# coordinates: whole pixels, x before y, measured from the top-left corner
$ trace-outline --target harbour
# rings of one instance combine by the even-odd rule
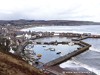
[[[88,44],[81,41],[80,43],[84,44],[82,48],[76,50],[66,55],[52,61],[47,63],[47,64],[44,65],[48,66],[52,66],[57,65],[72,58],[73,57],[80,54],[81,53],[82,53],[87,50],[90,49],[88,48],[92,46]],[[85,45],[85,46],[84,47],[84,45]]]
[[[61,33],[56,32],[58,33],[54,32],[35,32],[36,36],[35,34],[34,37],[30,38],[32,42],[32,40],[34,40],[33,43],[34,45],[33,50],[37,51],[41,52],[39,51],[44,51],[42,57],[41,55],[41,59],[39,59],[39,63],[40,62],[44,61],[43,62],[41,65],[41,67],[37,67],[40,68],[44,68],[42,67],[44,66],[47,66],[46,64],[48,63],[48,65],[49,63],[48,69],[47,67],[46,68],[44,67],[45,68],[43,69],[47,69],[51,70],[49,69],[51,65],[51,67],[56,66],[62,64],[63,62],[67,62],[67,61],[71,60],[71,58],[75,58],[76,60],[76,57],[83,55],[85,53],[90,52],[91,47],[90,47],[92,44],[85,41],[84,43],[84,40],[89,39],[99,39],[100,37],[100,35],[99,34],[81,33],[76,33],[66,32],[68,33],[64,32],[63,33],[59,32]],[[63,55],[61,55],[65,52],[67,51],[63,50],[62,51],[65,51],[62,53],[60,48],[60,47],[63,48],[63,46],[67,46],[67,44],[70,48],[67,49],[69,49],[74,46],[73,45],[77,45],[79,46],[74,48],[73,47],[72,52],[70,49],[71,52],[66,53]],[[54,63],[52,61],[56,60],[55,61],[61,57],[65,56],[65,55],[70,59],[67,59],[66,57],[66,59],[62,61],[62,60],[59,62]],[[52,60],[44,60],[45,58],[44,53],[46,52],[47,55],[45,55],[52,58],[48,58]],[[76,50],[81,50],[79,49],[83,48],[83,50],[82,52]],[[56,46],[59,46],[59,50],[58,47],[56,50]],[[71,53],[72,53],[72,57],[69,55]],[[51,62],[54,64],[49,64],[50,61]],[[72,46],[72,44],[72,40],[74,43]],[[51,39],[51,38],[55,38],[56,39]],[[66,55],[68,55],[71,57],[69,57]],[[87,49],[84,50],[84,48],[85,48]],[[36,45],[37,47],[37,48],[35,47]],[[79,53],[79,54],[76,53],[80,52]],[[67,40],[65,40],[66,39],[67,37]],[[61,41],[60,39],[61,37]],[[57,51],[58,49],[58,53]],[[41,54],[40,52],[39,54]],[[91,71],[90,69],[89,71]],[[64,40],[63,39],[64,37]],[[80,42],[82,43],[79,43]]]

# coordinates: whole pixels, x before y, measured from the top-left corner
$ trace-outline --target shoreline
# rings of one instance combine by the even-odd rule
[[[77,72],[75,72],[75,70],[72,69],[66,68],[68,70],[68,72],[66,72],[67,73],[67,75],[71,73],[71,75],[73,75],[74,74],[75,75],[75,73],[76,73],[76,75],[78,75]],[[97,75],[95,73],[91,72],[88,69],[87,71],[89,72],[89,73],[86,72],[85,74],[83,71],[81,75]],[[80,69],[80,71],[78,71],[78,73],[80,73],[82,69]],[[45,26],[41,26],[41,27],[45,27]],[[59,66],[58,69],[59,69]],[[69,72],[72,71],[72,72]],[[33,26],[32,26],[33,27]],[[37,27],[38,27],[38,26]],[[39,26],[40,27],[40,26]],[[30,28],[30,27],[29,27]],[[55,67],[55,66],[54,66]],[[53,68],[53,67],[52,67]],[[55,69],[56,70],[56,69]],[[80,75],[80,74],[79,75]]]
[[[78,25],[77,26],[72,26],[72,30],[70,26],[62,26],[60,27],[60,26],[56,26],[55,24],[54,26],[34,26],[34,27],[32,26],[31,27],[24,27],[24,28],[20,28],[18,31],[21,31],[21,32],[28,32],[28,31],[31,31],[32,32],[32,31],[35,31],[35,32],[56,32],[56,33],[67,33],[68,32],[68,33],[79,33],[79,34],[83,34],[83,33],[90,33],[96,35],[100,34],[97,32],[88,31],[88,30],[87,31],[84,31],[83,27],[85,26],[85,27],[88,27],[86,25],[82,25],[82,27]],[[80,27],[82,31],[78,30],[77,29],[73,30],[74,27],[77,28],[77,27],[79,28]],[[90,28],[92,28],[93,30],[95,30],[93,29],[95,25],[91,25]],[[57,28],[61,28],[60,30],[57,30]],[[96,25],[97,27],[96,28],[98,28],[99,25]],[[55,28],[56,30],[52,29],[52,28]],[[64,28],[63,30],[62,28]],[[44,27],[44,30],[43,27]],[[61,27],[63,27],[61,28]],[[49,29],[47,30],[47,29]],[[50,27],[50,28],[49,27]],[[66,29],[66,30],[65,30]]]
[[[41,25],[37,26],[31,25],[27,25],[19,28],[17,28],[20,32],[22,29],[26,29],[36,27],[48,27],[51,26],[49,27],[55,26],[59,27],[60,26],[100,26],[98,25]],[[19,27],[18,25],[17,27]]]

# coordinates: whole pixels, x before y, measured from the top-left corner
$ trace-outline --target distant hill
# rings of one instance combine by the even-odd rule
[[[68,20],[46,20],[48,21],[42,20],[26,20],[23,19],[19,20],[0,20],[0,25],[7,25],[8,24],[17,26],[20,25],[100,25],[100,22],[86,21],[82,21]]]

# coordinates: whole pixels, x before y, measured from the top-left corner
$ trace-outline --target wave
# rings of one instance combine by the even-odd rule
[[[72,68],[76,68],[77,69],[82,67],[90,71],[91,74],[92,72],[98,75],[100,75],[100,70],[97,69],[89,66],[86,64],[84,64],[76,60],[70,60],[68,61],[63,63],[59,65],[61,68],[67,68],[65,67]]]
[[[35,28],[30,28],[20,30],[22,31],[37,31],[37,32],[41,30],[42,32],[46,32],[46,31],[59,33],[65,32],[74,33],[80,33],[81,34],[86,33],[90,33],[95,35],[99,35],[100,33],[94,32],[89,31],[91,32],[88,31],[83,31],[83,32],[79,30],[73,30],[75,29],[70,30],[64,29],[63,28],[53,29],[40,27],[38,28],[39,27]]]
[[[100,52],[100,50],[93,47],[88,48],[92,51]]]
[[[61,68],[67,68],[65,67],[76,68],[80,68],[80,66],[76,64],[71,60],[68,61],[63,63],[59,65]]]
[[[73,60],[74,63],[79,65],[84,68],[85,68],[90,71],[96,73],[94,74],[100,75],[100,70],[97,69],[93,67],[90,67],[89,65],[82,63],[81,62],[74,59]]]
[[[98,28],[98,26],[96,27],[92,26],[94,27],[91,26],[87,27],[89,26],[85,26],[81,27],[81,30],[80,27],[81,26],[44,26],[42,27],[33,27],[29,28],[21,29],[21,31],[30,31],[28,30],[33,31],[40,31],[40,30],[44,32],[44,31],[48,31],[53,32],[51,31],[56,32],[67,32],[80,33],[89,33],[96,34],[100,34],[99,32],[100,30],[94,31],[92,30]],[[87,29],[84,29],[85,28]]]

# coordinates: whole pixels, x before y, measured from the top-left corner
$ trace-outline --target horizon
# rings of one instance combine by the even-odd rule
[[[85,21],[87,20],[72,20],[74,19],[70,20],[56,20],[58,19],[53,20],[49,19],[51,20],[42,20],[36,19],[38,20],[34,19],[17,19],[5,20],[1,20],[0,18],[0,21],[16,21],[27,20],[40,21],[80,21],[87,22]],[[97,22],[95,21],[87,21],[88,22]]]

